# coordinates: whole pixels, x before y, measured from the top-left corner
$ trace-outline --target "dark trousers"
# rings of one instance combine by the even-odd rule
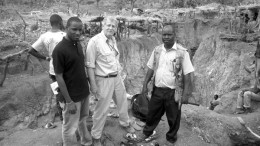
[[[180,125],[181,114],[181,110],[178,110],[178,103],[176,103],[174,97],[175,91],[174,89],[166,88],[162,88],[154,87],[153,90],[151,99],[149,103],[148,109],[149,109],[148,113],[145,128],[144,126],[143,132],[146,136],[150,136],[152,134],[154,129],[156,128],[165,112],[166,112],[166,116],[168,121],[169,126],[169,130],[166,135],[166,137],[167,141],[172,142],[174,143],[177,139],[177,133],[179,129]]]

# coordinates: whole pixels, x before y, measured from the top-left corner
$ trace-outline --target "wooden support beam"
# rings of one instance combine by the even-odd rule
[[[5,61],[12,58],[22,54],[28,52],[29,49],[25,49],[23,50],[22,50],[18,52],[11,54],[8,55],[1,58],[0,57],[0,61]]]
[[[5,65],[3,75],[0,81],[0,87],[2,87],[6,77],[8,67],[9,63],[9,59],[6,59],[5,61]]]

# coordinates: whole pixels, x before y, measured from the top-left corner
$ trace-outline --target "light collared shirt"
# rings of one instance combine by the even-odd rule
[[[119,62],[119,52],[117,46],[116,41],[114,37],[112,37],[112,40],[108,40],[103,31],[102,32],[96,35],[92,38],[90,39],[87,47],[86,56],[86,66],[90,68],[95,68],[95,75],[101,76],[105,76],[113,74],[117,74],[120,70],[121,68]]]
[[[173,66],[174,61],[176,58],[176,51],[177,49],[181,49],[184,50],[184,54],[182,64],[182,69],[185,76],[187,74],[195,71],[192,64],[188,53],[185,48],[184,48],[180,45],[176,43],[175,43],[171,49],[167,50],[165,48],[163,44],[159,46],[158,50],[159,49],[162,49],[160,55],[158,66],[158,67],[155,73],[155,86],[158,87],[167,87],[173,89],[175,89],[175,78]],[[147,65],[150,69],[154,70],[155,69],[154,58],[154,51],[153,51],[149,60],[148,61]]]
[[[46,49],[48,52],[48,54],[51,59],[49,65],[49,72],[51,75],[55,75],[54,68],[53,69],[53,64],[52,53],[55,47],[63,38],[66,34],[67,33],[60,31],[56,32],[52,32],[51,31],[47,32],[41,35],[39,38],[32,46],[35,50],[39,52],[40,51],[43,49]]]

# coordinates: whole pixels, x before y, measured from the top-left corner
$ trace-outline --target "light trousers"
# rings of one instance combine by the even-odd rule
[[[102,134],[103,129],[105,124],[111,99],[115,100],[114,101],[117,105],[117,110],[119,114],[119,121],[120,125],[125,126],[129,126],[130,121],[129,119],[128,110],[128,106],[125,87],[122,78],[118,75],[117,77],[105,78],[97,76],[96,77],[96,82],[98,90],[98,100],[94,111],[93,118],[93,126],[91,132],[92,137],[96,139],[100,139]],[[115,95],[113,98],[113,94]]]
[[[75,103],[77,108],[77,110],[75,114],[70,114],[66,107],[68,105],[64,106],[65,105],[61,103],[61,107],[63,108],[62,115],[63,113],[62,135],[63,142],[63,146],[78,146],[83,145],[88,146],[92,144],[92,139],[90,134],[87,128],[86,118],[88,117],[89,113],[89,96],[81,101]],[[80,143],[77,142],[76,133],[74,132],[78,131],[80,138]]]
[[[243,96],[242,94],[242,90],[241,92],[239,92],[237,100],[237,108],[241,108],[245,107],[246,108],[250,108],[251,106],[251,100],[260,101],[260,95],[258,94],[253,93],[255,92],[248,91],[244,92]]]

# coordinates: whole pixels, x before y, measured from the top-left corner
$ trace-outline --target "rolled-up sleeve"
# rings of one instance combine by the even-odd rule
[[[153,51],[147,63],[148,68],[152,69],[153,71],[154,69],[154,51]]]
[[[85,65],[90,68],[95,68],[96,55],[97,49],[95,42],[96,41],[90,40],[87,46],[86,56]]]
[[[183,71],[184,75],[187,75],[189,73],[194,72],[194,68],[191,62],[189,54],[187,51],[185,51],[184,56],[183,62],[182,67],[183,65]]]
[[[44,48],[44,46],[43,37],[45,36],[41,35],[38,39],[32,46],[36,51],[42,51],[40,50]]]
[[[54,70],[56,74],[59,74],[64,72],[65,62],[64,63],[65,58],[63,54],[64,53],[58,50],[60,49],[56,49],[56,46],[52,54],[53,62]]]

